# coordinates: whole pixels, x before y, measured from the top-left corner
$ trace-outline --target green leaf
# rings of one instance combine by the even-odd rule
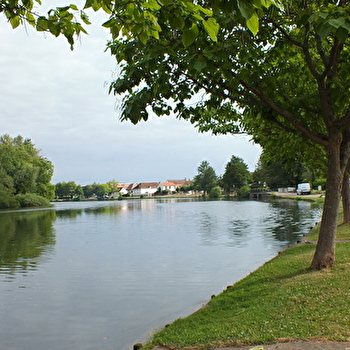
[[[248,29],[253,33],[251,34],[256,35],[258,33],[259,29],[259,20],[258,16],[254,11],[254,13],[250,18],[246,20],[246,22]]]
[[[341,27],[345,29],[350,33],[350,25],[348,21],[345,21],[343,25]]]
[[[92,7],[94,0],[88,0],[85,2],[84,9]]]
[[[324,39],[331,33],[332,29],[331,26],[327,23],[321,23],[321,24],[317,29],[317,34],[322,38],[320,39]]]
[[[144,8],[152,10],[156,10],[155,11],[160,9],[161,7],[158,3],[157,1],[153,0],[147,0],[149,1],[145,1],[142,5]]]
[[[208,34],[212,41],[217,42],[217,36],[219,29],[219,25],[214,18],[210,18],[207,20],[203,20],[202,22],[205,30]]]
[[[194,41],[198,35],[199,33],[199,31],[197,25],[194,23],[189,29],[184,31],[183,33],[182,40],[183,45],[186,47],[190,46]]]
[[[207,65],[207,63],[202,59],[198,59],[194,64],[193,68],[199,72],[203,70]]]
[[[20,17],[19,16],[15,16],[11,18],[10,19],[10,23],[12,27],[12,28],[16,28],[20,25],[21,21]]]
[[[98,0],[94,0],[91,2],[91,6],[94,11],[98,11],[103,5],[104,4],[100,1]]]
[[[145,45],[147,43],[149,36],[144,30],[139,34],[139,36],[138,37],[141,42]]]
[[[172,0],[159,0],[158,2],[163,5],[169,5],[174,1]]]
[[[66,7],[57,7],[57,10],[60,12],[68,11],[70,7],[68,6],[64,6]]]
[[[212,16],[213,14],[212,10],[205,8],[199,5],[198,6],[199,10],[207,16]]]
[[[31,25],[34,26],[35,26],[35,18],[32,13],[27,12],[26,17],[27,22]]]
[[[84,23],[88,25],[92,24],[91,23],[89,20],[88,14],[87,16],[83,11],[81,14],[81,18]]]
[[[178,29],[182,30],[183,29],[185,25],[185,21],[183,17],[179,16],[174,16],[169,19],[169,20],[172,27]]]
[[[336,35],[340,41],[344,43],[348,38],[349,36],[349,31],[343,27],[339,27],[336,31]]]
[[[159,40],[160,36],[159,38],[159,32],[155,30],[151,30],[150,35],[151,36],[158,40]]]
[[[328,23],[332,26],[336,28],[338,28],[344,24],[345,22],[345,18],[343,17],[336,19],[330,19]]]
[[[240,11],[242,15],[245,19],[248,19],[252,17],[255,11],[254,10],[253,6],[245,0],[238,0],[237,3]]]
[[[261,0],[261,3],[263,7],[268,8],[272,5],[273,2],[270,0]]]
[[[261,0],[253,0],[253,3],[254,7],[255,7],[259,9],[263,8],[262,7],[262,5]]]
[[[106,28],[110,28],[114,26],[116,23],[114,22],[116,22],[114,18],[112,18],[102,24],[102,26]]]
[[[48,30],[48,21],[44,16],[43,18],[42,16],[38,18],[36,28],[37,31],[44,31]]]
[[[58,23],[48,21],[48,29],[53,35],[57,37],[57,35],[58,37],[61,31],[61,29]]]

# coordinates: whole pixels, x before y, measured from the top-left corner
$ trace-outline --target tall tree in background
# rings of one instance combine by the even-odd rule
[[[350,86],[350,66],[349,37],[350,27],[349,2],[344,0],[307,2],[303,0],[284,2],[268,0],[242,1],[186,1],[180,2],[152,0],[114,3],[106,27],[110,28],[113,40],[109,43],[109,48],[122,68],[121,76],[111,84],[111,91],[124,97],[122,119],[136,123],[148,118],[149,109],[158,115],[174,113],[180,118],[188,119],[202,130],[221,131],[225,129],[239,131],[247,120],[256,120],[262,123],[278,126],[282,130],[298,135],[324,148],[327,159],[327,190],[318,243],[311,267],[315,269],[330,268],[335,262],[335,239],[337,219],[342,182],[350,154],[350,108],[348,94]],[[104,2],[97,0],[89,0],[85,6],[96,8]],[[197,94],[202,94],[195,106],[191,98]]]
[[[119,192],[120,191],[119,182],[118,182],[114,179],[112,180],[107,182],[107,186],[108,185],[110,190],[110,194]]]
[[[194,177],[193,182],[193,187],[197,190],[204,191],[204,195],[208,195],[212,189],[213,188],[217,185],[217,177],[214,170],[207,161],[202,161],[198,167],[198,174]]]
[[[249,172],[248,167],[240,157],[232,156],[228,163],[227,163],[225,167],[225,171],[222,178],[222,182],[225,190],[228,194],[231,190],[235,189],[237,190],[243,186],[248,184],[251,180],[251,176]]]

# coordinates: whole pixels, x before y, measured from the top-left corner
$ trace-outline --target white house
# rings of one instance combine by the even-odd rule
[[[133,190],[133,196],[152,196],[158,189],[159,182],[142,182],[144,183],[139,183]]]
[[[125,195],[129,193],[130,193],[130,196],[131,194],[132,196],[134,188],[138,185],[135,183],[129,183],[125,184],[122,184],[120,189],[120,193],[121,195]]]
[[[167,182],[161,183],[161,181],[158,185],[158,189],[159,187],[161,191],[169,191],[171,192],[176,191],[176,187],[178,187],[172,182]]]
[[[137,186],[137,184],[135,183],[127,183],[123,184],[118,184],[118,190],[117,192],[113,192],[110,196],[112,198],[117,198],[121,195],[125,195],[128,194],[132,195],[133,188]]]

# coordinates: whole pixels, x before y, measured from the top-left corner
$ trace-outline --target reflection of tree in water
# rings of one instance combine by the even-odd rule
[[[201,217],[199,229],[201,234],[203,244],[207,245],[222,244],[233,246],[237,246],[242,244],[246,239],[246,237],[249,232],[249,228],[251,224],[249,220],[236,219],[232,220],[228,217],[221,217],[219,213],[213,214],[205,212],[201,212],[200,218]],[[223,233],[226,233],[226,237],[222,239]],[[221,243],[219,242],[221,238]]]
[[[19,270],[21,272],[25,272],[32,269],[35,269],[38,263],[38,258],[51,249],[55,243],[55,236],[53,228],[53,223],[56,218],[55,210],[39,210],[37,211],[11,212],[0,214],[0,274],[12,274]]]
[[[109,205],[105,206],[100,206],[81,209],[67,209],[57,210],[56,213],[57,218],[62,219],[74,219],[82,215],[82,214],[95,215],[108,214],[112,214],[116,215],[117,214],[121,211],[121,207],[119,205],[115,205],[107,206]]]
[[[121,207],[118,205],[113,205],[111,206],[105,206],[88,208],[84,209],[84,212],[88,214],[100,215],[103,214],[115,214],[113,215],[119,214],[120,210],[121,212]]]
[[[245,236],[248,234],[251,224],[249,220],[244,220],[236,219],[238,220],[233,220],[229,222],[228,228],[228,232],[230,240],[230,245],[235,246],[240,245],[245,242]]]
[[[303,201],[287,200],[278,200],[275,202],[271,202],[271,206],[278,210],[277,211],[273,211],[274,215],[266,219],[268,222],[270,219],[274,226],[269,230],[273,234],[274,238],[280,241],[290,241],[292,242],[299,238],[301,232],[306,233],[309,229],[315,225],[315,220],[317,221],[318,217],[316,212],[312,215],[314,208],[320,208],[321,213],[321,206],[317,204]]]
[[[120,205],[106,205],[108,206],[93,207],[81,209],[66,209],[56,210],[56,214],[57,218],[62,219],[75,219],[83,214],[94,215],[101,215],[105,214],[114,215],[119,214],[122,209],[121,209]]]
[[[56,211],[56,214],[57,218],[64,219],[72,219],[76,218],[82,214],[83,212],[83,210],[81,209],[68,209],[64,210],[60,210]]]

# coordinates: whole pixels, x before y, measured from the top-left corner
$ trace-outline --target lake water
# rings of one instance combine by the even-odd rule
[[[295,242],[319,220],[321,209],[317,205],[302,201],[281,200],[269,202],[251,201],[199,201],[188,199],[146,199],[109,202],[86,202],[56,203],[53,209],[38,210],[0,211],[0,350],[131,350],[134,343],[145,340],[153,330],[196,310],[209,300],[212,294],[218,294],[229,285],[244,277],[289,245]]]

